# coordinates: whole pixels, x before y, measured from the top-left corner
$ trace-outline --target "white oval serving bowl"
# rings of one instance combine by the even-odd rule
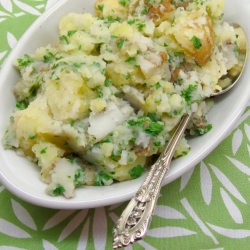
[[[74,209],[89,208],[108,205],[124,201],[132,197],[142,182],[144,176],[138,179],[115,184],[111,186],[103,187],[84,187],[76,190],[76,196],[70,200],[63,197],[51,197],[45,193],[46,186],[39,178],[39,169],[28,160],[23,157],[17,155],[15,151],[4,149],[0,142],[0,180],[10,191],[19,197],[31,203],[45,207],[63,209]],[[8,125],[9,118],[15,105],[15,99],[13,93],[13,87],[20,76],[13,66],[14,60],[26,53],[31,53],[38,47],[55,43],[57,36],[58,24],[61,17],[70,12],[93,12],[94,0],[87,1],[77,0],[61,0],[54,6],[40,17],[26,32],[22,37],[5,62],[1,71],[0,80],[0,137],[2,137]],[[165,177],[164,184],[171,182],[199,163],[204,157],[212,151],[231,130],[239,118],[250,99],[250,86],[249,81],[250,77],[249,64],[248,60],[245,71],[239,83],[232,91],[216,100],[216,104],[209,114],[209,120],[213,125],[212,131],[201,137],[190,140],[191,148],[190,153],[186,156],[173,161],[171,168],[167,176]],[[249,0],[225,0],[225,19],[229,21],[240,23],[244,28],[250,41],[250,29],[249,22],[250,4]]]

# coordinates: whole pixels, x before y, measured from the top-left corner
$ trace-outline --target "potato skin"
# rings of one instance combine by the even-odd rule
[[[203,13],[196,11],[191,12],[187,12],[180,16],[176,18],[174,25],[174,29],[173,33],[175,38],[177,42],[181,47],[183,49],[184,53],[190,56],[201,66],[206,64],[210,58],[213,52],[215,40],[215,37],[211,17]],[[193,37],[197,37],[201,43],[201,48],[196,48],[193,43],[192,40]]]

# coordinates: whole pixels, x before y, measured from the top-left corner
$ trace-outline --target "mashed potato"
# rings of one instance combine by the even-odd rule
[[[222,20],[224,2],[220,0],[180,1],[136,0],[96,0],[96,17],[89,13],[71,13],[63,17],[59,25],[59,38],[57,44],[39,48],[31,55],[25,55],[15,61],[21,76],[14,89],[17,103],[4,137],[4,147],[19,150],[41,168],[41,180],[48,183],[47,192],[52,195],[63,195],[68,198],[74,196],[74,188],[85,185],[109,185],[114,182],[137,178],[142,174],[146,166],[152,161],[152,157],[161,153],[181,117],[188,112],[194,112],[194,118],[189,129],[189,134],[198,136],[208,132],[212,126],[207,123],[207,112],[211,105],[204,99],[222,88],[217,81],[230,70],[237,74],[240,52],[244,47],[244,34]],[[188,153],[189,147],[184,137],[176,149],[175,158]]]

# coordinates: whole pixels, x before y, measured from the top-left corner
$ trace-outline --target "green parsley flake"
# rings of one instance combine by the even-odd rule
[[[191,102],[193,93],[197,88],[199,86],[196,84],[190,84],[187,88],[183,90],[181,94],[184,98],[187,103],[189,104]]]
[[[144,170],[144,168],[140,165],[138,165],[134,167],[129,170],[129,173],[132,179],[134,179],[139,178],[142,174]]]
[[[96,93],[98,97],[103,97],[103,90],[101,86],[98,86],[93,89]]]
[[[78,187],[85,184],[86,183],[85,180],[85,175],[83,170],[79,168],[78,170],[77,168],[77,170],[74,177],[74,183],[76,186],[77,187]]]
[[[47,54],[43,56],[43,61],[46,63],[50,63],[56,60],[58,60],[62,58],[63,57],[59,57],[55,54],[49,51],[48,52]]]
[[[124,38],[122,38],[118,40],[117,45],[118,48],[121,49],[126,41],[126,39]]]
[[[36,134],[34,135],[29,136],[29,139],[32,140],[36,139]]]
[[[131,25],[135,23],[136,21],[136,19],[132,18],[134,19],[130,19],[126,22],[130,25]]]
[[[138,118],[132,119],[128,121],[128,125],[139,128],[143,129],[143,131],[147,134],[148,134],[152,136],[156,136],[158,135],[163,131],[164,127],[164,123],[160,121],[154,121],[149,118],[150,117],[139,116]]]
[[[132,66],[136,66],[137,64],[136,58],[134,57],[131,57],[127,58],[125,62],[126,62],[132,65]]]
[[[98,10],[102,12],[104,7],[104,5],[102,4],[98,4],[100,5],[97,5]]]
[[[21,58],[17,59],[18,66],[21,68],[22,67],[26,67],[34,62],[34,61],[31,57],[30,55],[26,54],[22,57],[24,58]]]
[[[56,188],[52,191],[52,193],[54,196],[58,196],[62,194],[66,191],[64,187],[62,185],[58,184]]]
[[[191,40],[191,41],[193,45],[196,50],[200,49],[202,47],[202,43],[200,39],[201,38],[199,38],[195,36],[193,36]]]
[[[112,85],[112,80],[110,79],[105,79],[104,84],[107,88],[108,87]]]
[[[20,110],[22,110],[26,109],[28,105],[26,101],[24,100],[20,101],[16,103],[16,108]]]
[[[40,154],[46,154],[47,148],[46,146],[45,148],[41,149]]]
[[[164,124],[160,122],[151,122],[145,129],[144,131],[148,134],[153,135],[151,136],[156,136],[162,132],[164,128]]]
[[[158,81],[155,85],[156,90],[157,89],[161,88],[161,85]]]
[[[125,7],[128,6],[128,5],[130,1],[131,0],[119,0],[119,4]]]
[[[97,173],[96,176],[95,185],[98,186],[103,186],[110,182],[113,179],[111,175],[108,174],[101,171],[102,172]]]
[[[146,24],[144,23],[138,23],[137,26],[138,30],[141,31],[146,27]]]
[[[76,33],[78,31],[76,30],[69,30],[67,33],[68,36],[70,37]]]
[[[141,12],[142,15],[147,15],[148,13],[148,9],[145,5]]]
[[[195,135],[200,136],[205,134],[209,132],[212,128],[212,124],[208,124],[206,127],[200,128],[196,128],[194,131]]]
[[[69,41],[67,36],[65,35],[63,35],[59,37],[60,41],[62,41],[66,43],[67,44],[69,44]]]

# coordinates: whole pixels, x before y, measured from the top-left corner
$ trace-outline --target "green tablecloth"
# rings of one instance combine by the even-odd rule
[[[216,149],[191,171],[163,188],[157,206],[147,237],[127,249],[175,249],[179,250],[193,249],[250,249],[250,211],[249,206],[250,198],[250,105],[245,111],[235,128],[231,133]],[[35,250],[44,249],[48,250],[61,249],[111,249],[112,235],[112,227],[127,203],[101,208],[85,210],[56,210],[43,208],[35,206],[21,200],[10,193],[0,183],[0,249],[30,249]],[[56,0],[0,0],[0,63],[2,63],[21,35],[37,17],[53,4]]]

